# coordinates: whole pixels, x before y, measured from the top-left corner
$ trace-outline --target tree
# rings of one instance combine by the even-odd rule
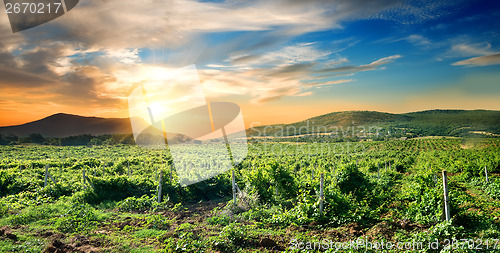
[[[17,144],[17,143],[19,139],[20,138],[15,135],[10,133],[4,136],[4,140],[6,141],[6,145],[12,145]]]
[[[35,133],[29,135],[29,138],[32,143],[43,144],[45,139],[44,138],[41,134]]]
[[[94,146],[98,146],[103,144],[103,141],[101,139],[97,138],[94,138],[90,140],[89,144]]]

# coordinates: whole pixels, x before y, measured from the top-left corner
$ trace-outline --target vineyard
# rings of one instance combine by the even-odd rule
[[[293,249],[293,242],[318,243],[328,240],[335,242],[346,242],[353,240],[396,242],[440,242],[440,249],[412,249],[421,252],[473,252],[480,250],[500,249],[500,138],[471,139],[459,138],[418,138],[405,140],[327,143],[304,143],[250,142],[247,158],[233,170],[238,187],[236,203],[232,197],[232,170],[198,183],[181,188],[171,157],[163,150],[150,150],[131,145],[87,146],[64,147],[36,145],[20,145],[0,146],[0,252],[245,252],[279,251],[300,252],[304,248]],[[447,170],[450,201],[451,221],[444,221],[442,170]],[[319,251],[335,252],[339,249],[324,248]],[[443,247],[454,240],[449,250]],[[322,176],[324,188],[320,194]],[[402,249],[387,250],[398,253]],[[370,248],[367,252],[378,251]],[[344,249],[353,252],[357,249]]]

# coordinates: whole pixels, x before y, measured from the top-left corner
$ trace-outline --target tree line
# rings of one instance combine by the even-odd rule
[[[131,145],[135,144],[133,134],[125,134],[103,135],[96,136],[87,134],[73,136],[63,137],[45,137],[38,133],[34,133],[24,137],[19,137],[13,134],[0,134],[0,145],[16,145],[29,143],[45,145],[62,146],[73,146],[92,145],[96,146],[101,145],[113,145],[120,144]]]

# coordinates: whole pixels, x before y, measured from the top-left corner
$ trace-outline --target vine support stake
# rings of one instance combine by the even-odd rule
[[[486,183],[490,182],[489,181],[488,176],[487,166],[485,165],[484,169],[485,171]]]
[[[130,167],[130,163],[127,159],[128,176],[129,178],[131,175]]]
[[[46,165],[45,168],[45,174],[44,183],[44,187],[48,186],[47,185],[48,177],[48,165]]]
[[[235,177],[234,168],[232,171],[232,184],[233,200],[233,204],[236,204],[236,190],[235,181]]]
[[[378,171],[378,179],[380,179],[380,168],[379,163],[377,163]]]
[[[158,203],[161,203],[162,191],[162,173],[160,169],[159,181],[158,192]]]
[[[158,170],[156,164],[155,167],[155,173],[154,171],[155,180],[158,180]]]
[[[448,185],[447,174],[446,170],[444,170],[442,171],[443,179],[443,183],[444,197],[444,201],[445,213],[446,221],[450,221],[451,218],[450,213],[449,199],[448,192]]]
[[[85,169],[84,167],[82,172],[83,184],[85,190],[87,188],[86,184],[86,180]]]
[[[172,186],[173,185],[172,170],[172,165],[170,165],[169,168],[169,182]]]
[[[320,209],[320,216],[324,215],[323,214],[324,200],[324,173],[321,173],[320,176],[320,197],[319,195],[320,201],[319,205]]]
[[[50,173],[48,175],[54,184],[55,185],[57,185],[57,183]]]

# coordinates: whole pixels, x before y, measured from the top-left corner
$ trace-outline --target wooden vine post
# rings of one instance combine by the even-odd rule
[[[324,202],[324,173],[321,173],[320,176],[320,194],[319,198],[320,202],[319,201],[320,212],[320,216],[324,215],[323,214]]]
[[[48,165],[46,165],[45,168],[45,174],[44,183],[44,187],[48,186],[47,185],[48,173]]]
[[[377,163],[378,171],[378,179],[380,179],[380,168],[379,163]]]
[[[155,170],[154,174],[155,176],[155,180],[158,180],[158,170],[157,165],[154,166]]]
[[[170,164],[169,167],[169,182],[172,186],[173,185],[172,170],[172,164]]]
[[[485,171],[485,175],[486,183],[490,182],[489,181],[488,176],[487,166],[485,164],[484,171]]]
[[[86,185],[86,180],[85,169],[84,167],[82,172],[83,184],[85,190],[87,186]]]
[[[448,191],[448,185],[447,174],[446,170],[443,170],[442,173],[443,177],[443,181],[444,199],[444,204],[446,221],[450,221],[451,218],[450,213],[450,209]]]
[[[127,165],[128,173],[128,177],[132,176],[131,175],[130,167],[130,163],[127,159]]]
[[[158,203],[161,203],[162,197],[161,199],[162,195],[162,171],[160,170],[159,180],[158,193]]]
[[[56,184],[57,184],[55,180],[52,176],[48,171],[49,164],[48,166],[48,163],[45,167],[45,171],[44,186],[45,188],[48,184],[48,178],[50,178],[53,183]]]
[[[235,174],[233,169],[232,172],[232,184],[233,200],[233,204],[236,204],[236,191],[235,178]]]

